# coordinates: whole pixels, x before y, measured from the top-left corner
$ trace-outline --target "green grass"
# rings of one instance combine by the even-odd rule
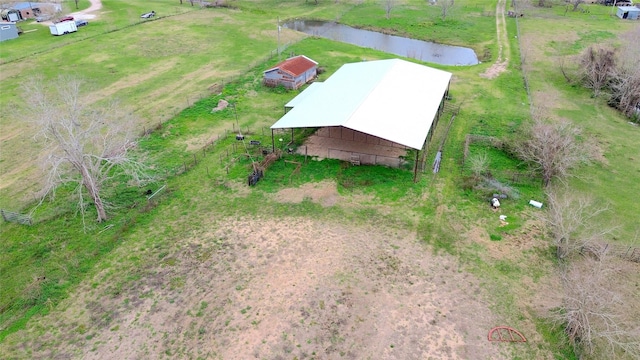
[[[523,33],[538,31],[544,40],[540,45],[546,52],[545,61],[535,65],[530,73],[530,85],[534,91],[547,91],[552,87],[557,95],[551,104],[546,105],[555,116],[571,120],[584,130],[584,139],[596,143],[603,157],[603,161],[595,160],[593,164],[581,167],[574,171],[575,177],[570,179],[569,183],[574,193],[588,194],[596,199],[603,200],[611,205],[612,210],[599,219],[603,226],[617,226],[614,236],[608,240],[634,244],[636,233],[639,229],[635,218],[640,211],[640,204],[627,200],[640,191],[640,184],[633,180],[640,172],[640,164],[636,160],[638,156],[634,133],[640,131],[637,127],[628,124],[629,121],[607,106],[604,98],[593,99],[589,90],[566,82],[559,70],[559,57],[578,53],[590,45],[604,42],[618,44],[616,35],[631,30],[634,25],[620,20],[610,13],[611,8],[597,5],[588,5],[589,13],[567,13],[572,21],[564,25],[564,33],[574,34],[575,38],[570,40],[558,40],[548,33],[550,23],[563,18],[550,16],[547,12],[536,9],[521,22]],[[576,68],[569,63],[569,70]],[[557,35],[559,29],[553,29]]]
[[[415,230],[418,238],[440,252],[456,255],[467,271],[486,277],[486,287],[501,295],[491,309],[507,320],[523,321],[512,287],[524,275],[537,279],[546,275],[537,265],[552,263],[550,254],[542,250],[525,253],[530,263],[515,263],[509,259],[490,260],[483,245],[464,242],[464,233],[473,227],[484,228],[494,245],[503,245],[506,237],[518,233],[529,216],[528,200],[543,198],[538,178],[511,184],[520,192],[522,198],[505,200],[502,208],[508,216],[509,226],[498,227],[482,193],[463,189],[462,146],[467,133],[509,138],[529,116],[529,106],[520,69],[514,21],[507,20],[512,60],[507,71],[492,82],[477,76],[489,66],[489,61],[475,67],[434,66],[453,72],[452,103],[462,106],[444,143],[441,172],[434,176],[428,169],[414,184],[412,171],[365,166],[357,167],[335,160],[307,161],[297,154],[286,159],[304,163],[295,175],[293,165],[280,161],[274,164],[255,188],[244,191],[251,161],[233,135],[237,122],[249,138],[271,145],[269,126],[282,115],[282,105],[298,93],[262,88],[261,72],[280,60],[272,54],[277,42],[272,34],[276,18],[307,17],[341,21],[347,24],[451,44],[472,46],[477,53],[496,57],[494,2],[461,3],[451,18],[441,21],[437,7],[430,7],[423,1],[410,1],[394,10],[387,21],[380,3],[321,2],[319,7],[303,1],[237,1],[238,9],[214,9],[196,10],[187,4],[157,0],[150,3],[116,1],[104,4],[106,10],[121,16],[104,16],[72,36],[52,37],[41,28],[14,42],[0,44],[0,71],[8,75],[1,88],[0,106],[8,109],[20,101],[18,87],[26,67],[37,68],[49,79],[59,73],[72,73],[89,79],[96,96],[116,95],[145,120],[146,129],[162,125],[140,141],[138,157],[146,159],[163,179],[146,187],[154,190],[167,185],[152,204],[147,202],[143,190],[117,185],[107,188],[108,200],[118,206],[109,222],[95,225],[90,209],[85,228],[69,198],[71,189],[61,189],[55,202],[47,202],[35,212],[37,223],[31,227],[2,223],[0,230],[2,287],[0,298],[0,341],[17,330],[28,327],[31,317],[45,315],[87,279],[111,284],[107,296],[120,294],[152,271],[151,264],[173,267],[172,242],[188,229],[195,229],[213,213],[218,217],[253,216],[295,216],[357,223],[372,222]],[[573,120],[600,142],[607,161],[578,169],[579,178],[570,180],[573,189],[611,200],[614,211],[604,221],[618,220],[622,225],[616,236],[618,241],[631,241],[640,204],[627,200],[640,191],[636,180],[639,170],[634,133],[639,131],[586,91],[566,84],[551,60],[530,65],[529,78],[533,90],[557,89],[561,97],[554,114]],[[612,40],[620,32],[611,26],[619,23],[595,6],[589,14],[562,14],[563,7],[536,9],[520,20],[523,33],[540,33],[549,55],[574,54],[590,44]],[[322,39],[310,38],[287,47],[286,52],[311,56],[328,70],[320,79],[325,79],[346,62],[390,58],[389,54]],[[281,189],[332,179],[343,197],[362,196],[366,199],[357,208],[325,207],[308,199],[296,204],[280,204],[271,199]],[[509,183],[508,171],[521,169],[521,164],[501,149],[473,144],[471,153],[488,153],[493,177]],[[540,319],[535,328],[545,341],[538,345],[562,359],[576,358],[558,331]],[[27,137],[11,136],[4,142],[0,161],[3,179],[23,161],[16,155]],[[0,206],[26,207],[32,186],[25,189],[6,187],[0,190]],[[448,118],[443,120],[428,148],[429,165],[443,138]],[[135,243],[138,253],[116,256],[121,242]],[[237,110],[210,111],[222,99],[232,100]],[[152,8],[159,14],[154,21],[141,22],[138,15]],[[13,132],[22,129],[3,116],[0,126]],[[168,285],[178,291],[185,283],[185,278],[174,277]],[[552,33],[561,31],[574,35],[577,40],[556,39]],[[253,160],[262,160],[259,148],[249,150]],[[203,152],[202,146],[211,137],[217,140]],[[296,131],[295,144],[302,142],[305,133]],[[222,94],[205,90],[217,84]],[[38,24],[24,24],[23,30],[37,28]],[[24,156],[31,157],[38,149],[26,150]],[[137,79],[131,86],[122,86],[129,79]]]
[[[579,358],[574,352],[572,347],[569,343],[567,338],[562,331],[562,329],[557,324],[553,324],[549,319],[535,318],[536,331],[543,336],[544,340],[550,343],[556,351],[554,353],[555,359],[560,360],[576,360]]]

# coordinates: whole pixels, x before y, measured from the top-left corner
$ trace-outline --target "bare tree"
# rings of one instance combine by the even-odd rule
[[[622,36],[623,43],[618,50],[617,55],[616,67],[613,72],[610,90],[611,94],[610,104],[618,108],[626,116],[640,115],[640,67],[637,66],[640,61],[640,47],[637,46],[637,41],[640,37],[640,27],[636,27]]]
[[[438,3],[440,7],[441,11],[441,18],[443,22],[450,13],[454,6],[454,0],[440,0]]]
[[[628,69],[620,68],[615,70],[611,86],[611,97],[609,101],[611,105],[617,107],[626,117],[640,116],[640,68]]]
[[[602,89],[606,87],[611,79],[616,65],[616,57],[615,52],[612,48],[604,47],[598,47],[590,46],[583,54],[580,60],[580,67],[584,84],[589,88],[593,89],[595,96],[599,96]]]
[[[568,1],[572,6],[572,10],[570,10],[574,12],[577,11],[577,10],[581,4],[585,3],[585,0],[570,0]],[[565,12],[566,14],[566,11]]]
[[[514,145],[515,152],[519,158],[532,165],[534,169],[542,173],[544,187],[548,186],[553,178],[563,178],[567,176],[570,169],[582,161],[587,161],[590,157],[588,149],[583,143],[578,143],[576,138],[582,131],[565,120],[553,122],[543,121],[539,116],[535,116],[532,124],[526,127],[521,135]]]
[[[605,225],[601,222],[596,221],[600,215],[610,210],[609,204],[595,201],[589,197],[576,195],[565,188],[564,190],[550,189],[547,193],[548,210],[543,218],[548,227],[556,247],[558,259],[564,259],[573,254],[581,253],[593,255],[597,258],[601,258],[603,249],[602,245],[605,235],[610,234],[615,230],[615,226]]]
[[[477,154],[469,158],[470,169],[476,178],[480,178],[488,171],[489,167],[489,160],[488,156],[486,152]]]
[[[626,271],[620,263],[614,263],[612,258],[606,256],[599,260],[586,258],[581,261],[570,264],[561,274],[564,292],[563,306],[555,317],[564,325],[564,329],[580,358],[622,358],[636,359],[640,357],[640,328],[634,319],[634,315],[628,311],[629,307],[624,303],[634,298],[638,294],[628,294],[628,284],[621,286],[616,286],[616,280]]]
[[[83,189],[87,192],[96,208],[98,222],[108,219],[101,193],[104,183],[123,171],[139,181],[145,176],[142,165],[131,158],[128,151],[135,146],[133,130],[134,120],[131,114],[114,102],[101,107],[90,107],[90,101],[81,95],[82,81],[73,78],[61,77],[56,80],[46,84],[39,78],[28,81],[23,85],[29,120],[33,122],[38,130],[35,138],[44,140],[44,170],[48,172],[43,199],[48,194],[55,194],[55,187],[63,183],[76,183],[79,197],[80,208],[84,210]]]
[[[392,11],[395,7],[397,4],[397,0],[383,0],[383,5],[385,12],[386,19],[389,19]]]

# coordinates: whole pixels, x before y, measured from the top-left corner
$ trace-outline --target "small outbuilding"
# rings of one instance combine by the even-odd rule
[[[20,11],[15,9],[3,9],[0,13],[1,19],[7,22],[17,22],[23,20]]]
[[[0,22],[0,42],[13,39],[18,38],[19,34],[18,29],[15,22]]]
[[[635,6],[618,6],[616,15],[620,18],[622,19],[637,20],[640,18],[640,8],[639,8]]]
[[[263,82],[266,86],[275,87],[281,85],[288,89],[296,89],[309,82],[314,80],[317,76],[317,67],[318,63],[311,59],[303,55],[300,55],[295,57],[289,58],[264,72],[263,77]]]
[[[14,4],[12,8],[19,11],[21,16],[21,19],[24,20],[31,18],[35,18],[39,13],[40,11],[35,4],[36,3],[25,2],[21,2],[23,3],[18,3]]]
[[[20,21],[38,17],[38,16],[46,14],[50,16],[62,11],[62,6],[58,3],[49,3],[27,2],[20,2],[12,5],[11,8],[5,10],[8,17],[16,18],[18,19],[4,19],[10,21]],[[6,17],[3,11],[3,19]]]

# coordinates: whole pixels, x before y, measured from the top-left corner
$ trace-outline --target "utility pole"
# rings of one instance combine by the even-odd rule
[[[280,33],[281,29],[279,21],[279,17],[277,17],[277,49],[278,61],[280,57]]]
[[[239,124],[237,112],[236,105],[237,104],[233,103],[233,107],[236,121],[236,126],[238,127],[238,131],[239,135],[241,133]]]

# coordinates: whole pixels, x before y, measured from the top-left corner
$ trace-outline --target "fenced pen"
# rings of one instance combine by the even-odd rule
[[[505,153],[505,145],[503,141],[495,137],[482,135],[469,134],[465,137],[465,141],[463,147],[463,154],[461,170],[463,172],[470,170],[471,147],[475,145],[488,148],[492,148]],[[513,183],[531,183],[536,181],[540,181],[540,176],[535,171],[527,170],[514,170],[510,168],[505,170],[497,167],[492,167],[489,171],[493,177],[509,181]]]
[[[237,129],[234,124],[232,129],[228,129],[221,133],[212,136],[211,139],[196,151],[184,154],[180,165],[163,169],[164,177],[177,176],[191,169],[210,156],[216,153],[214,158],[221,167],[228,174],[231,166],[242,157],[246,157],[250,156],[261,157],[272,152],[271,139],[271,129],[262,127],[258,129],[258,133],[254,132],[251,128]],[[231,138],[237,141],[222,145],[220,144]],[[209,175],[209,162],[206,166],[206,171]],[[239,133],[243,134],[241,139],[236,138]],[[250,140],[253,138],[258,138],[261,140]]]
[[[640,263],[640,247],[636,246],[617,244],[606,243],[597,245],[600,247],[599,251],[604,254],[605,253],[626,260]]]

